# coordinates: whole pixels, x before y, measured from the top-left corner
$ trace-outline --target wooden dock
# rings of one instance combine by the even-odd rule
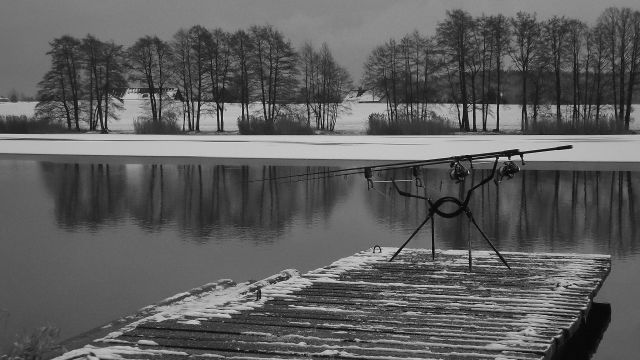
[[[183,359],[189,357],[247,359],[341,358],[351,359],[550,359],[586,320],[594,297],[611,269],[610,256],[600,255],[503,253],[513,270],[506,269],[492,252],[473,251],[473,272],[468,271],[467,251],[437,251],[435,263],[429,250],[406,249],[392,262],[387,262],[396,248],[383,248],[381,253],[366,251],[341,259],[330,265],[301,275],[294,270],[287,270],[259,282],[238,284],[224,280],[177,296],[95,331],[83,339],[86,345],[61,355],[58,359],[156,359],[160,358]]]

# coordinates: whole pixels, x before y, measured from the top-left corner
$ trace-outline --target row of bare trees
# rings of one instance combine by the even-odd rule
[[[301,92],[306,106],[307,118],[307,123],[310,127],[312,117],[315,121],[315,127],[319,129],[333,131],[339,114],[342,108],[345,95],[351,90],[352,84],[351,78],[347,70],[339,65],[335,60],[327,44],[323,43],[319,50],[315,50],[312,44],[308,42],[303,45],[301,53],[301,66],[303,77],[303,83],[301,87]]]
[[[250,103],[258,103],[260,108],[257,113],[271,129],[287,103],[298,102],[303,98],[307,109],[307,124],[311,125],[312,114],[317,128],[333,130],[341,104],[351,87],[350,75],[335,61],[329,48],[325,43],[318,52],[309,43],[305,44],[300,54],[282,33],[270,25],[255,26],[232,33],[220,29],[208,30],[201,26],[178,30],[169,46],[173,60],[170,67],[174,80],[184,97],[183,108],[188,129],[199,131],[201,114],[204,102],[215,102],[215,111],[218,131],[224,131],[224,105],[233,99],[241,104],[240,121],[249,121],[252,113]]]
[[[424,36],[417,32],[406,35],[399,41],[392,39],[377,47],[371,52],[364,66],[363,85],[387,100],[387,120],[392,123],[402,117],[414,118],[426,116],[427,103],[437,101],[453,101],[456,105],[460,130],[477,131],[481,122],[482,131],[487,131],[487,120],[491,112],[495,120],[495,130],[500,130],[500,108],[506,90],[509,98],[521,104],[521,129],[526,130],[541,118],[541,110],[545,104],[555,104],[555,118],[558,124],[568,121],[576,125],[590,121],[598,122],[604,117],[606,109],[621,128],[629,130],[631,104],[638,81],[638,72],[640,68],[640,12],[629,9],[612,7],[605,10],[592,27],[579,20],[556,16],[542,21],[533,14],[522,12],[511,18],[500,15],[474,17],[462,10],[447,11],[445,19],[438,24],[435,36]],[[517,82],[511,74],[509,84],[505,84],[504,76],[515,72],[519,75]]]
[[[155,122],[163,121],[168,102],[167,89],[178,88],[182,106],[183,130],[199,131],[202,114],[205,110],[215,114],[218,131],[224,131],[224,110],[226,102],[235,101],[241,104],[241,121],[249,121],[250,116],[261,118],[271,127],[287,103],[305,101],[307,109],[307,124],[311,124],[312,114],[317,128],[333,130],[342,101],[352,86],[349,73],[336,63],[326,43],[317,51],[309,44],[305,44],[302,57],[281,32],[269,25],[256,26],[230,33],[218,28],[211,30],[199,25],[177,31],[170,42],[154,36],[143,36],[127,49],[112,42],[103,42],[90,35],[81,40],[67,35],[50,42],[51,67],[39,85],[39,113],[58,119],[65,119],[69,128],[79,130],[81,122],[87,121],[90,130],[108,131],[108,119],[117,119],[115,110],[121,108],[123,91],[130,81],[146,88],[149,102],[150,119]],[[249,104],[259,104],[252,110]]]
[[[387,107],[387,116],[390,122],[397,121],[400,115],[404,115],[409,117],[424,116],[429,102],[430,96],[434,88],[431,83],[433,75],[439,71],[440,65],[436,60],[433,39],[422,36],[417,31],[402,38],[399,43],[394,38],[375,48],[369,56],[364,66],[363,83],[364,87],[372,90],[385,98]]]
[[[249,106],[251,102],[257,101],[261,104],[262,116],[266,122],[272,124],[278,113],[278,105],[285,99],[291,98],[296,87],[297,75],[297,54],[290,41],[285,38],[283,34],[271,26],[253,26],[247,30],[240,30],[234,33],[228,33],[221,29],[208,30],[201,26],[194,26],[189,29],[181,29],[174,36],[170,46],[174,55],[173,72],[176,76],[176,83],[186,99],[183,103],[185,118],[189,130],[199,131],[201,115],[204,102],[213,101],[218,131],[224,131],[224,105],[233,97],[241,103],[241,121],[248,121],[250,112]],[[238,95],[230,95],[235,91]]]

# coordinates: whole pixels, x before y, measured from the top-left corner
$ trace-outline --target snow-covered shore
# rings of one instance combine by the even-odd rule
[[[341,133],[352,134],[365,134],[369,115],[373,113],[386,113],[386,103],[359,103],[355,102],[347,104],[348,110],[340,114],[336,124],[335,130]],[[122,133],[134,133],[134,120],[148,113],[148,100],[126,100],[123,110],[118,113],[120,120],[110,121],[108,128],[112,131]],[[515,132],[520,130],[521,109],[519,105],[508,104],[500,106],[500,131]],[[17,103],[0,103],[0,115],[19,115],[34,116],[36,102],[19,102]],[[235,132],[238,130],[237,121],[241,114],[240,104],[230,103],[225,105],[224,115],[225,123],[225,131]],[[205,104],[201,119],[200,130],[204,132],[213,132],[217,131],[215,114],[212,110],[210,104]],[[455,104],[429,104],[429,109],[439,115],[455,122],[458,116]],[[489,112],[487,128],[491,130],[495,128],[495,105],[489,105]],[[630,125],[631,130],[640,131],[640,122],[632,121]],[[632,112],[632,116],[636,115],[639,104],[634,104]],[[258,104],[252,104],[252,111],[261,111]],[[571,111],[570,106],[563,106],[564,111]],[[477,126],[481,129],[481,120],[477,119]],[[84,123],[80,125],[86,127]]]
[[[420,136],[345,136],[317,135],[309,136],[169,135],[165,136],[113,134],[65,134],[45,135],[1,134],[0,139],[0,158],[20,158],[33,160],[135,162],[213,162],[221,164],[245,164],[256,162],[278,165],[325,165],[346,166],[376,162],[421,160],[483,152],[511,149],[529,150],[567,145],[573,145],[574,149],[526,155],[527,168],[543,169],[616,170],[640,170],[640,137],[631,135],[599,136],[546,136],[490,135]]]

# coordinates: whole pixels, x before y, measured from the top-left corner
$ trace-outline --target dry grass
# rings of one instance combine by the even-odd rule
[[[181,134],[183,133],[180,126],[177,121],[175,116],[168,115],[163,117],[162,121],[153,121],[153,119],[149,117],[139,117],[134,120],[134,130],[136,134],[154,134],[158,135],[171,134]]]
[[[565,121],[558,124],[555,118],[548,116],[538,121],[534,124],[531,124],[528,130],[522,133],[529,135],[602,135],[625,134],[630,132],[625,130],[622,122],[618,121],[612,116],[605,116],[600,118],[598,122],[593,119],[582,120],[573,123]]]
[[[272,128],[269,127],[263,118],[251,116],[248,121],[242,121],[238,118],[238,125],[239,133],[243,135],[314,135],[314,130],[303,121],[293,116],[281,116],[277,118]]]
[[[48,118],[43,118],[39,119],[31,117],[27,117],[26,115],[0,115],[0,133],[25,134],[54,133],[61,133],[68,132],[67,127],[61,123]]]
[[[58,328],[51,326],[44,326],[35,330],[30,334],[25,334],[17,338],[8,354],[0,356],[0,360],[38,360],[45,359],[58,347],[57,343],[60,332]]]
[[[369,135],[445,135],[454,133],[459,130],[453,126],[451,122],[431,112],[426,117],[413,118],[409,119],[405,117],[400,117],[397,121],[389,122],[383,114],[375,113],[369,115],[367,133]]]

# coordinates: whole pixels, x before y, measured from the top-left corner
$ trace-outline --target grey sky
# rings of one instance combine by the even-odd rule
[[[546,18],[556,14],[576,17],[592,23],[605,8],[611,6],[626,6],[639,9],[638,0],[398,0],[146,0],[0,0],[0,95],[7,95],[12,88],[30,95],[35,93],[37,83],[49,67],[49,59],[45,54],[52,39],[65,34],[81,37],[90,33],[103,40],[111,40],[128,46],[141,36],[155,34],[168,41],[179,28],[199,24],[209,28],[219,27],[231,31],[257,24],[270,23],[282,31],[298,47],[308,39],[318,46],[326,41],[339,62],[349,69],[356,81],[360,79],[362,65],[372,48],[391,37],[398,37],[415,29],[427,34],[432,34],[438,21],[442,20],[447,9],[462,8],[475,15],[501,13],[510,16],[521,10],[538,13],[539,18]]]

